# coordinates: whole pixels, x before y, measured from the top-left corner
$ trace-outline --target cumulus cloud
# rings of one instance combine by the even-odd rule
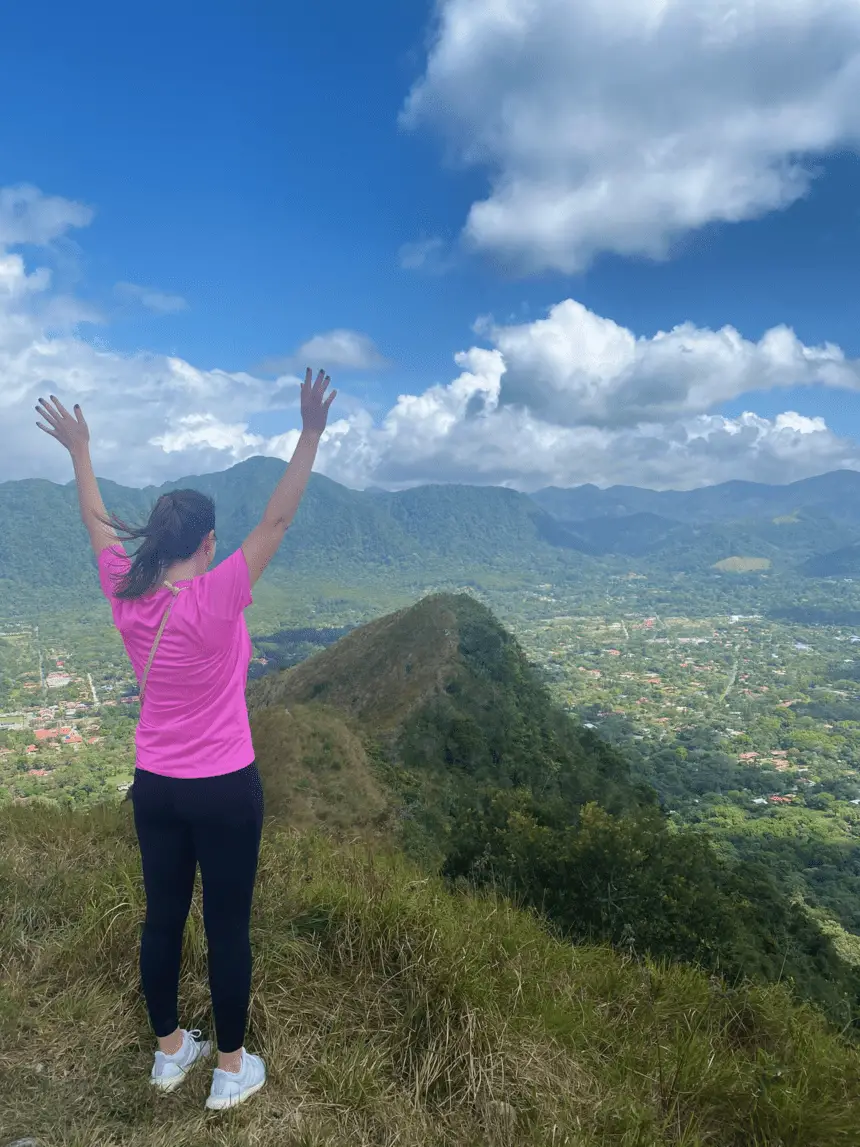
[[[120,282],[115,285],[115,292],[126,301],[136,303],[155,314],[162,315],[177,313],[187,309],[187,302],[182,296],[128,282]]]
[[[487,317],[475,325],[481,342],[455,355],[456,377],[417,394],[402,393],[379,418],[354,400],[338,403],[320,449],[319,469],[346,485],[397,488],[438,480],[508,485],[523,490],[588,482],[686,488],[736,477],[781,482],[842,467],[860,469],[860,446],[835,435],[823,420],[788,411],[767,420],[750,411],[732,419],[718,413],[722,404],[745,393],[803,384],[858,390],[860,365],[834,346],[807,347],[787,328],[773,328],[755,342],[731,328],[711,332],[685,324],[649,337],[639,336],[567,298],[533,323],[499,325]],[[150,354],[122,354],[82,337],[80,322],[98,317],[53,290],[50,273],[0,246],[0,414],[4,429],[0,480],[35,476],[67,481],[71,474],[64,451],[35,429],[37,397],[51,393],[83,405],[92,429],[94,456],[99,474],[136,485],[225,468],[258,453],[289,459],[299,433],[265,434],[266,413],[294,405],[299,379],[284,375],[275,384],[248,373],[199,369],[181,358]],[[31,199],[32,219],[65,218],[69,228],[79,216],[56,200],[48,213]],[[49,243],[64,233],[57,222],[29,227]],[[354,352],[351,362],[367,361],[367,343],[340,342]]]
[[[210,468],[222,468],[255,452],[270,452],[280,444],[280,439],[257,439],[245,430],[249,415],[273,408],[271,384],[247,374],[200,370],[180,358],[146,354],[124,355],[84,338],[80,324],[100,318],[91,309],[53,291],[50,271],[43,267],[30,268],[14,245],[51,243],[90,218],[78,205],[31,189],[0,190],[0,304],[0,413],[4,428],[4,448],[0,455],[0,480],[29,476],[68,479],[68,462],[60,449],[35,428],[35,400],[53,391],[69,402],[81,402],[91,423],[95,453],[101,473],[138,485],[198,470],[201,462]],[[195,429],[194,419],[214,409],[221,421],[190,437],[184,447],[167,437],[183,427]]]
[[[411,90],[401,117],[407,127],[427,126],[441,135],[456,161],[488,171],[489,196],[471,206],[463,232],[467,243],[523,270],[580,271],[601,251],[660,258],[678,236],[709,223],[747,220],[787,206],[807,191],[815,159],[826,152],[856,145],[860,134],[860,6],[856,0],[538,0],[437,0],[437,20],[424,74]]]
[[[632,425],[604,424],[563,425],[544,407],[539,415],[526,405],[504,404],[503,393],[509,361],[499,348],[475,347],[456,356],[462,373],[448,385],[436,385],[420,395],[401,395],[379,427],[355,423],[325,446],[327,473],[349,485],[362,486],[371,482],[394,489],[439,480],[506,485],[529,492],[547,485],[568,486],[591,482],[601,485],[620,483],[657,488],[690,488],[737,478],[780,483],[840,468],[860,469],[860,448],[856,442],[833,435],[823,419],[787,412],[768,420],[749,411],[734,419],[710,412]]]
[[[525,405],[535,414],[566,425],[628,426],[704,413],[747,392],[815,384],[860,392],[860,363],[846,359],[841,349],[831,344],[807,348],[787,326],[771,328],[756,342],[746,340],[730,325],[714,332],[685,323],[650,338],[638,336],[610,319],[598,316],[571,298],[552,307],[547,317],[527,324],[496,326],[489,320],[480,321],[475,327],[498,347],[507,365],[499,395],[502,405]]]
[[[263,373],[276,374],[291,371],[303,371],[308,367],[328,370],[344,369],[360,371],[382,369],[388,365],[387,361],[377,348],[373,340],[367,334],[347,329],[335,329],[314,336],[301,345],[292,355],[267,359],[260,368]]]

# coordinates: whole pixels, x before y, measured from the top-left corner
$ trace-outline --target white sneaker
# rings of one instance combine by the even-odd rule
[[[259,1057],[249,1053],[242,1048],[242,1066],[238,1073],[229,1072],[218,1068],[214,1069],[211,1090],[205,1105],[208,1110],[222,1110],[241,1103],[252,1096],[262,1088],[266,1080],[266,1072],[263,1060]]]
[[[151,1074],[151,1084],[162,1091],[171,1092],[181,1085],[188,1071],[198,1059],[205,1058],[210,1054],[212,1044],[208,1041],[200,1041],[201,1032],[197,1030],[183,1032],[183,1042],[180,1050],[171,1056],[156,1050],[154,1063]]]

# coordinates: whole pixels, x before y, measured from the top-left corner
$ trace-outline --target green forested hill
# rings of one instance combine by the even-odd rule
[[[698,963],[729,976],[790,983],[799,996],[814,1000],[842,1024],[860,1021],[860,969],[842,958],[833,939],[803,902],[783,895],[763,865],[722,859],[702,835],[676,830],[657,809],[654,791],[632,781],[624,757],[558,709],[529,666],[517,642],[485,607],[465,595],[437,595],[357,629],[293,669],[257,680],[249,690],[256,751],[276,808],[290,819],[295,789],[304,795],[295,811],[301,822],[334,823],[346,834],[383,836],[432,870],[475,883],[495,881],[545,914],[562,933],[578,940],[606,940],[631,951]],[[301,761],[290,743],[303,745]]]
[[[525,495],[499,488],[431,486],[399,494],[367,494],[351,490],[314,473],[287,540],[274,560],[267,580],[273,584],[285,573],[347,581],[354,577],[409,581],[418,575],[441,578],[464,571],[551,568],[559,561],[588,562],[575,551],[578,541]],[[0,590],[8,613],[49,602],[52,594],[73,595],[78,603],[99,598],[87,536],[79,521],[75,488],[38,480],[0,483]],[[184,478],[157,488],[131,489],[108,482],[101,483],[107,509],[132,522],[143,520],[157,496],[166,490],[190,485],[211,495],[216,501],[219,539],[224,556],[239,545],[258,520],[285,466],[279,460],[257,457],[221,473]]]
[[[789,570],[840,541],[856,537],[856,529],[805,510],[782,518],[742,519],[695,524],[673,520],[647,511],[619,517],[608,516],[564,523],[569,532],[576,535],[585,551],[597,555],[625,555],[650,559],[652,565],[670,572],[681,571],[690,573],[709,569],[717,562],[732,556],[758,557],[767,560],[773,568]]]
[[[832,577],[848,577],[855,578],[860,576],[860,543],[856,542],[824,553],[819,553],[809,558],[802,566],[802,572],[808,576],[821,578]]]
[[[480,555],[481,563],[509,566],[513,562],[545,559],[547,546],[576,551],[585,548],[580,538],[558,523],[529,498],[513,490],[494,486],[435,485],[422,487],[394,494],[377,494],[374,503],[382,507],[402,532],[420,548],[460,562]]]
[[[249,708],[255,721],[269,712],[268,734],[290,726],[290,713],[296,705],[326,706],[368,733],[387,767],[385,774],[400,805],[403,832],[413,846],[441,861],[445,854],[452,821],[464,803],[473,803],[485,788],[525,789],[546,800],[561,800],[571,811],[594,799],[615,813],[653,803],[653,794],[632,784],[625,760],[612,748],[566,716],[550,700],[515,640],[486,608],[467,595],[429,596],[414,606],[364,625],[293,669],[261,678],[249,687]],[[268,739],[258,733],[255,743],[262,758],[268,758]]]

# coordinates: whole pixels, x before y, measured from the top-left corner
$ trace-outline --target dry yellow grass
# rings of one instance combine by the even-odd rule
[[[445,595],[431,595],[410,607],[371,622],[343,637],[334,645],[288,671],[260,678],[249,689],[248,700],[251,713],[269,707],[281,707],[316,701],[356,717],[382,735],[438,689],[444,676],[450,673],[458,658],[459,621],[454,609],[458,599]]]
[[[323,828],[340,837],[371,839],[386,835],[390,816],[389,797],[373,773],[360,732],[343,715],[324,706],[293,704],[288,707],[269,708],[257,711],[251,720],[258,766],[265,785],[267,814],[276,818],[281,824],[300,829]]]
[[[571,948],[550,938],[536,921],[497,898],[454,894],[395,857],[364,849],[338,849],[321,837],[267,825],[254,918],[255,976],[248,1044],[267,1058],[271,1081],[255,1100],[225,1115],[203,1113],[209,1073],[199,1069],[175,1096],[153,1095],[147,1081],[153,1045],[138,990],[137,945],[143,908],[138,859],[127,807],[80,814],[15,807],[0,810],[0,1143],[29,1135],[43,1147],[495,1147],[854,1147],[860,1103],[860,1061],[809,1010],[796,1008],[779,988],[731,991],[690,969],[637,965],[601,948]],[[196,903],[189,924],[181,992],[185,1025],[209,1028],[203,929]]]

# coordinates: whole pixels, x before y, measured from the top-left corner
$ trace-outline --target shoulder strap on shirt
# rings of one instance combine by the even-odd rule
[[[171,598],[163,614],[160,625],[153,643],[140,683],[140,706],[142,711],[148,675],[171,611],[177,597],[184,587],[178,587],[166,580],[162,583],[171,590]]]

